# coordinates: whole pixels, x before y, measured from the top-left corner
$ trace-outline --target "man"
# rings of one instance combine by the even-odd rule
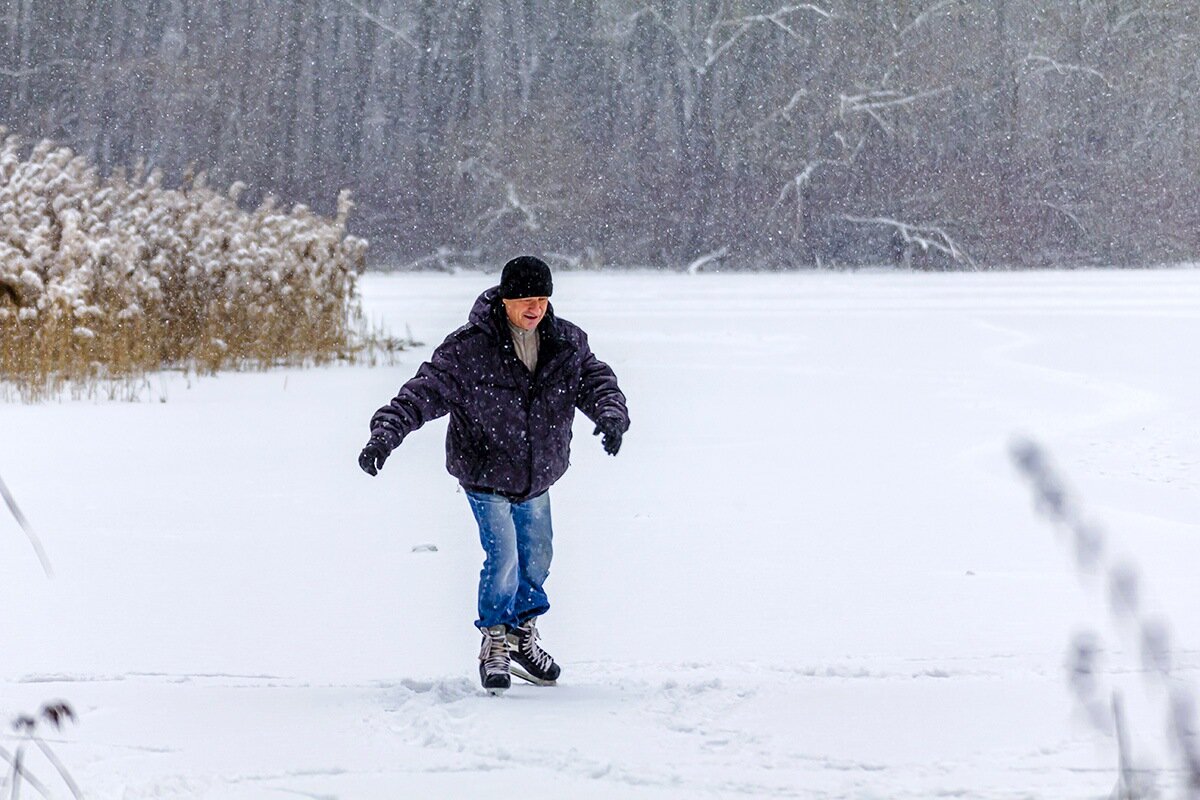
[[[476,301],[467,324],[448,336],[391,401],[372,416],[370,439],[359,457],[360,467],[373,477],[405,437],[430,420],[450,414],[446,445],[448,471],[462,483],[479,528],[485,559],[479,582],[477,626],[483,634],[479,670],[483,688],[495,692],[509,688],[512,674],[538,685],[554,685],[562,670],[538,643],[536,620],[550,608],[544,586],[552,556],[552,528],[548,490],[566,471],[576,407],[594,422],[606,453],[616,456],[629,423],[625,398],[610,367],[592,355],[586,334],[574,324],[556,317],[550,304],[552,277],[549,267],[537,257],[521,256],[505,264],[499,285],[484,292]]]

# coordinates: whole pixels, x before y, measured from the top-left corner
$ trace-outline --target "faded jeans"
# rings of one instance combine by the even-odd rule
[[[479,527],[480,538],[485,554],[478,590],[478,619],[475,624],[481,628],[502,625],[513,628],[530,618],[544,614],[550,607],[543,585],[548,575],[553,552],[550,500],[547,492],[523,502],[515,503],[500,495],[466,491],[468,500]]]

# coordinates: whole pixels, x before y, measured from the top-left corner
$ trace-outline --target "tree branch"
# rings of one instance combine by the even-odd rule
[[[900,235],[905,243],[917,244],[925,253],[932,249],[947,255],[954,261],[968,266],[973,269],[977,268],[976,262],[941,228],[933,225],[915,225],[884,217],[873,217],[867,218],[841,214],[841,218],[848,222],[869,225],[880,225],[890,227]]]
[[[785,105],[771,113],[768,117],[757,123],[750,129],[749,134],[755,136],[759,135],[767,126],[775,122],[781,118],[789,121],[793,121],[792,112],[799,103],[801,99],[807,97],[809,93],[806,89],[797,90]]]
[[[483,231],[489,231],[505,217],[511,214],[518,214],[522,218],[521,225],[527,230],[535,232],[542,228],[537,216],[537,205],[525,201],[520,197],[515,183],[502,173],[486,164],[477,157],[471,157],[460,164],[460,169],[464,174],[483,178],[486,183],[494,185],[498,184],[504,186],[504,201],[487,209],[479,217],[480,222],[484,222]]]
[[[771,24],[783,31],[791,37],[797,39],[801,38],[800,34],[785,22],[785,18],[802,11],[812,12],[826,19],[836,19],[838,15],[810,3],[782,7],[771,13],[745,16],[718,24],[726,26],[738,26],[738,29],[725,44],[715,54],[717,58],[735,41],[743,35],[754,25],[764,23]],[[715,62],[715,58],[710,58],[710,63]]]
[[[704,270],[709,264],[719,261],[728,255],[729,249],[727,246],[701,256],[692,261],[685,269],[686,273],[692,275],[698,274]]]
[[[1058,212],[1069,219],[1082,233],[1087,234],[1087,228],[1080,220],[1078,216],[1062,205],[1056,204],[1049,201],[1043,200],[1041,204],[1053,210]]]
[[[420,52],[421,48],[404,32],[386,22],[377,15],[360,6],[352,0],[339,0],[345,5],[357,12],[358,14],[386,32],[394,39],[407,45],[415,51]]]
[[[673,36],[674,42],[691,69],[697,73],[702,74],[713,67],[730,49],[756,25],[766,23],[774,25],[798,40],[801,36],[784,21],[787,16],[804,11],[813,13],[825,19],[835,19],[838,15],[812,3],[784,6],[770,13],[750,15],[728,20],[724,19],[726,5],[723,1],[708,27],[703,43],[705,50],[705,57],[702,63],[691,50],[684,34],[678,27],[672,24],[655,7],[647,6],[626,18],[626,23],[632,23],[645,16],[650,17]],[[718,44],[716,40],[717,30],[725,27],[736,28],[727,38]]]
[[[644,16],[649,16],[663,28],[672,34],[674,43],[689,66],[694,71],[701,71],[702,67],[698,65],[686,46],[683,35],[679,29],[667,21],[657,9],[648,6],[643,8],[626,19],[626,23],[634,23]]]
[[[1032,69],[1031,74],[1037,75],[1052,71],[1060,75],[1076,73],[1094,76],[1100,80],[1107,86],[1111,87],[1112,85],[1104,74],[1094,68],[1075,64],[1063,63],[1046,56],[1029,54],[1020,62],[1019,66],[1024,66],[1032,64],[1041,65]]]
[[[0,76],[15,78],[22,78],[31,76],[45,71],[58,66],[78,65],[91,63],[80,59],[59,58],[50,60],[41,64],[19,69],[14,69],[6,67],[0,67]]]
[[[897,36],[902,39],[922,24],[933,15],[945,8],[950,6],[959,4],[962,0],[942,0],[919,14],[907,25],[902,29],[897,32]]]
[[[948,86],[907,95],[894,90],[875,90],[857,95],[840,95],[840,114],[863,112],[867,113],[910,105],[924,99],[950,91]]]

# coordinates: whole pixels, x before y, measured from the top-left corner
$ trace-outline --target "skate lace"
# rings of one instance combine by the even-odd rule
[[[520,649],[523,655],[531,660],[539,670],[544,671],[548,669],[553,660],[550,655],[543,650],[537,643],[540,635],[536,628],[532,628],[529,633],[521,637]]]
[[[488,633],[485,637],[481,659],[484,664],[485,671],[490,674],[499,673],[507,673],[509,669],[509,658],[504,634],[495,635]]]

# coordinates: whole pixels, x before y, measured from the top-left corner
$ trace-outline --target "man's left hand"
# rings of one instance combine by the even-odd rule
[[[619,420],[609,417],[604,417],[599,420],[594,431],[593,435],[602,435],[602,444],[606,453],[613,456],[617,455],[623,441],[623,431]]]

